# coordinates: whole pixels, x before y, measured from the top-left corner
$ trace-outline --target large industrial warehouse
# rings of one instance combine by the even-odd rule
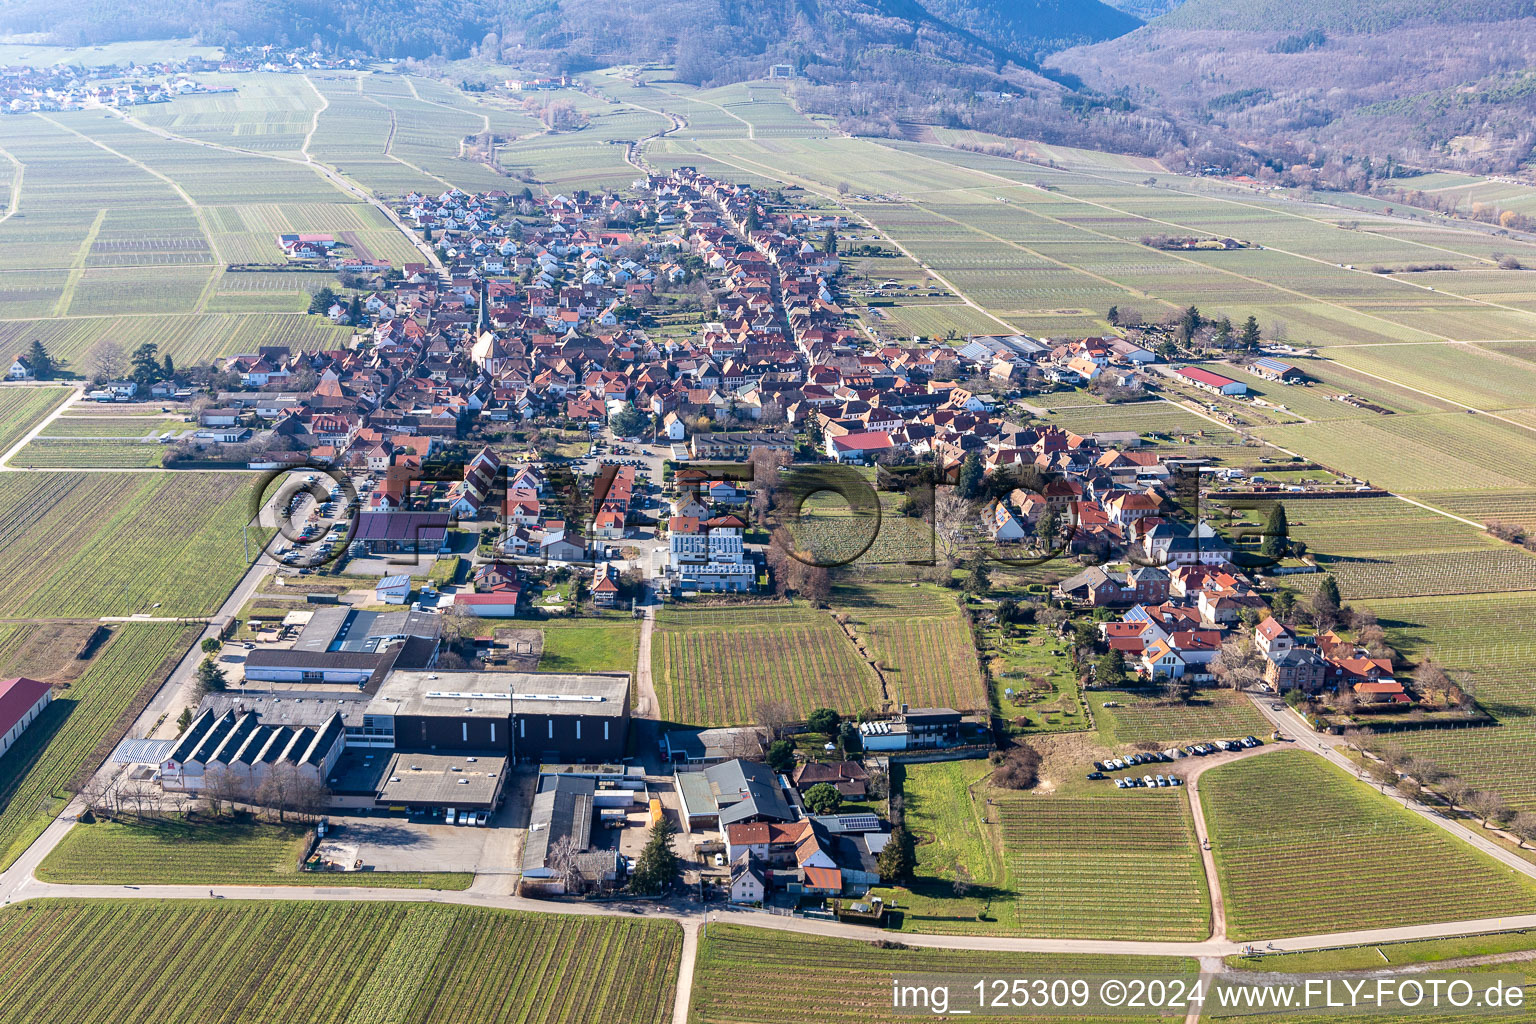
[[[498,779],[511,761],[594,763],[621,760],[628,742],[630,676],[626,673],[448,672],[374,666],[373,677],[360,684],[328,685],[313,678],[325,675],[326,662],[381,656],[345,651],[304,652],[312,661],[306,682],[248,680],[242,691],[211,694],[205,699],[192,730],[161,767],[162,783],[181,790],[197,790],[209,763],[223,768],[275,750],[274,736],[286,741],[281,756],[324,771],[336,807],[430,810],[444,806],[496,806],[503,795]],[[325,738],[324,749],[292,740]],[[481,779],[473,794],[463,788],[463,779]],[[242,736],[240,744],[223,740],[226,733]]]

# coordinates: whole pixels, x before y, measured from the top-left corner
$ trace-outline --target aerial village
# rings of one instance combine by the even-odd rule
[[[775,555],[761,492],[779,469],[840,466],[887,486],[881,467],[930,466],[930,481],[960,500],[932,499],[923,525],[945,538],[944,576],[977,559],[1057,561],[1069,567],[1040,597],[1088,688],[1151,687],[1176,700],[1203,685],[1251,689],[1308,706],[1316,724],[1372,706],[1467,714],[1471,701],[1451,683],[1419,693],[1395,677],[1392,652],[1340,638],[1337,594],[1279,604],[1276,578],[1315,570],[1275,531],[1234,543],[1204,503],[1210,495],[1288,498],[1186,449],[1180,438],[1124,431],[1077,434],[1021,414],[1023,394],[1100,383],[1125,392],[1150,386],[1153,366],[1204,392],[1241,394],[1243,383],[1197,367],[1167,367],[1152,347],[1124,337],[1042,341],[1016,334],[897,344],[845,313],[841,214],[683,168],[639,178],[625,194],[440,193],[399,196],[395,210],[441,259],[398,267],[353,256],[330,235],[287,235],[274,240],[289,264],[333,270],[343,285],[314,311],[352,329],[351,344],[322,352],[269,347],[159,380],[142,396],[134,380],[92,382],[95,401],[189,400],[196,427],[167,451],[166,466],[230,463],[308,476],[285,508],[294,526],[271,549],[296,587],[340,573],[377,578],[367,610],[325,607],[242,624],[239,691],[208,693],[174,745],[157,751],[155,775],[165,793],[197,794],[244,763],[255,776],[289,762],[337,807],[402,809],[451,823],[485,824],[504,802],[505,762],[452,751],[494,749],[541,763],[524,882],[549,895],[622,884],[635,853],[594,826],[659,814],[642,770],[621,763],[630,744],[629,673],[520,674],[517,618],[639,612],[648,600],[730,602],[819,589]],[[990,707],[888,707],[872,718],[827,729],[862,753],[842,759],[769,756],[783,723],[720,729],[677,727],[658,738],[662,762],[679,767],[674,793],[702,864],[740,902],[761,903],[788,884],[798,897],[862,897],[875,883],[890,824],[875,814],[812,813],[882,786],[887,757],[913,752],[990,748],[1012,689]],[[1266,356],[1246,368],[1269,381],[1299,378],[1299,368]],[[1172,774],[1115,779],[1120,786],[1179,784]],[[996,602],[981,618],[1003,624],[1010,611]],[[9,375],[30,372],[19,355]]]

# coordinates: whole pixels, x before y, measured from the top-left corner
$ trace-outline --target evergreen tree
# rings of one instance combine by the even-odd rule
[[[819,708],[812,711],[807,720],[807,726],[810,731],[830,735],[837,731],[841,718],[838,712],[829,708]]]
[[[1041,544],[1049,550],[1057,541],[1057,535],[1060,529],[1060,518],[1054,507],[1048,505],[1044,512],[1036,522],[1036,535]]]
[[[1244,324],[1240,337],[1241,346],[1246,350],[1251,351],[1258,349],[1261,340],[1259,326],[1255,316],[1249,315]]]
[[[164,375],[166,379],[174,378],[176,370],[174,361],[172,355],[168,353],[163,357],[162,366]]]
[[[1261,547],[1261,554],[1268,558],[1277,559],[1284,557],[1288,550],[1288,522],[1286,509],[1282,502],[1276,502],[1269,513],[1264,532]]]
[[[1218,348],[1225,349],[1231,346],[1232,340],[1232,326],[1229,319],[1222,317],[1217,323],[1213,343]]]
[[[637,408],[633,402],[629,402],[610,418],[610,424],[615,434],[625,437],[637,436],[644,430],[648,420]]]
[[[223,671],[210,655],[204,658],[195,672],[195,681],[199,695],[204,695],[214,692],[222,692],[227,689],[228,681]]]
[[[646,844],[636,861],[636,867],[631,880],[631,888],[640,893],[650,895],[659,894],[671,885],[677,873],[677,857],[670,844],[677,828],[663,815],[651,828]]]
[[[1196,306],[1191,305],[1182,314],[1180,320],[1180,331],[1181,339],[1186,343],[1190,343],[1204,322],[1202,317]]]
[[[832,784],[823,782],[810,786],[803,795],[803,803],[813,814],[820,815],[835,813],[841,806],[843,799],[842,795]]]
[[[777,772],[788,772],[792,770],[795,762],[794,755],[795,747],[793,741],[785,739],[776,741],[769,747],[766,759],[766,763]]]
[[[54,361],[44,345],[40,340],[34,340],[29,347],[26,358],[30,365],[35,378],[39,380],[51,380],[56,374],[59,367]]]
[[[897,825],[892,831],[885,846],[877,858],[877,868],[882,882],[886,884],[901,884],[909,877],[914,866],[911,837],[903,825]]]
[[[823,253],[830,254],[835,254],[837,251],[837,239],[835,231],[832,227],[828,227],[824,236],[822,248]]]
[[[1334,610],[1339,609],[1342,604],[1340,592],[1336,580],[1330,573],[1323,577],[1316,597]]]
[[[978,595],[985,595],[990,590],[990,580],[989,571],[984,557],[978,556],[974,561],[965,582],[965,589],[970,593]]]
[[[308,308],[309,314],[324,315],[337,300],[336,294],[330,287],[323,287],[314,293]]]
[[[979,455],[973,451],[965,457],[959,472],[957,484],[960,496],[968,500],[974,499],[979,492],[984,473],[983,467]]]
[[[1123,686],[1126,680],[1126,667],[1123,653],[1117,648],[1111,648],[1107,653],[1099,658],[1096,665],[1096,681],[1098,685],[1106,687],[1117,688]]]
[[[1106,316],[1107,322],[1115,326],[1119,326],[1119,314],[1118,307],[1112,305],[1108,310]]]
[[[160,362],[157,357],[158,345],[151,341],[138,346],[130,358],[131,376],[141,387],[147,387],[163,377]]]

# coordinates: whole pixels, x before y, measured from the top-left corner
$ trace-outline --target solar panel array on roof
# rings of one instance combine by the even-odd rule
[[[354,540],[415,540],[423,544],[439,544],[445,536],[451,518],[445,513],[390,512],[362,512],[358,518],[358,525]]]

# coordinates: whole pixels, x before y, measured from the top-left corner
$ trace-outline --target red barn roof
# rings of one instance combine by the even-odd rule
[[[1233,379],[1196,367],[1186,367],[1178,371],[1179,374],[1198,383],[1219,389],[1235,383]]]
[[[0,681],[0,734],[8,733],[50,689],[50,684],[25,677],[17,677]]]

